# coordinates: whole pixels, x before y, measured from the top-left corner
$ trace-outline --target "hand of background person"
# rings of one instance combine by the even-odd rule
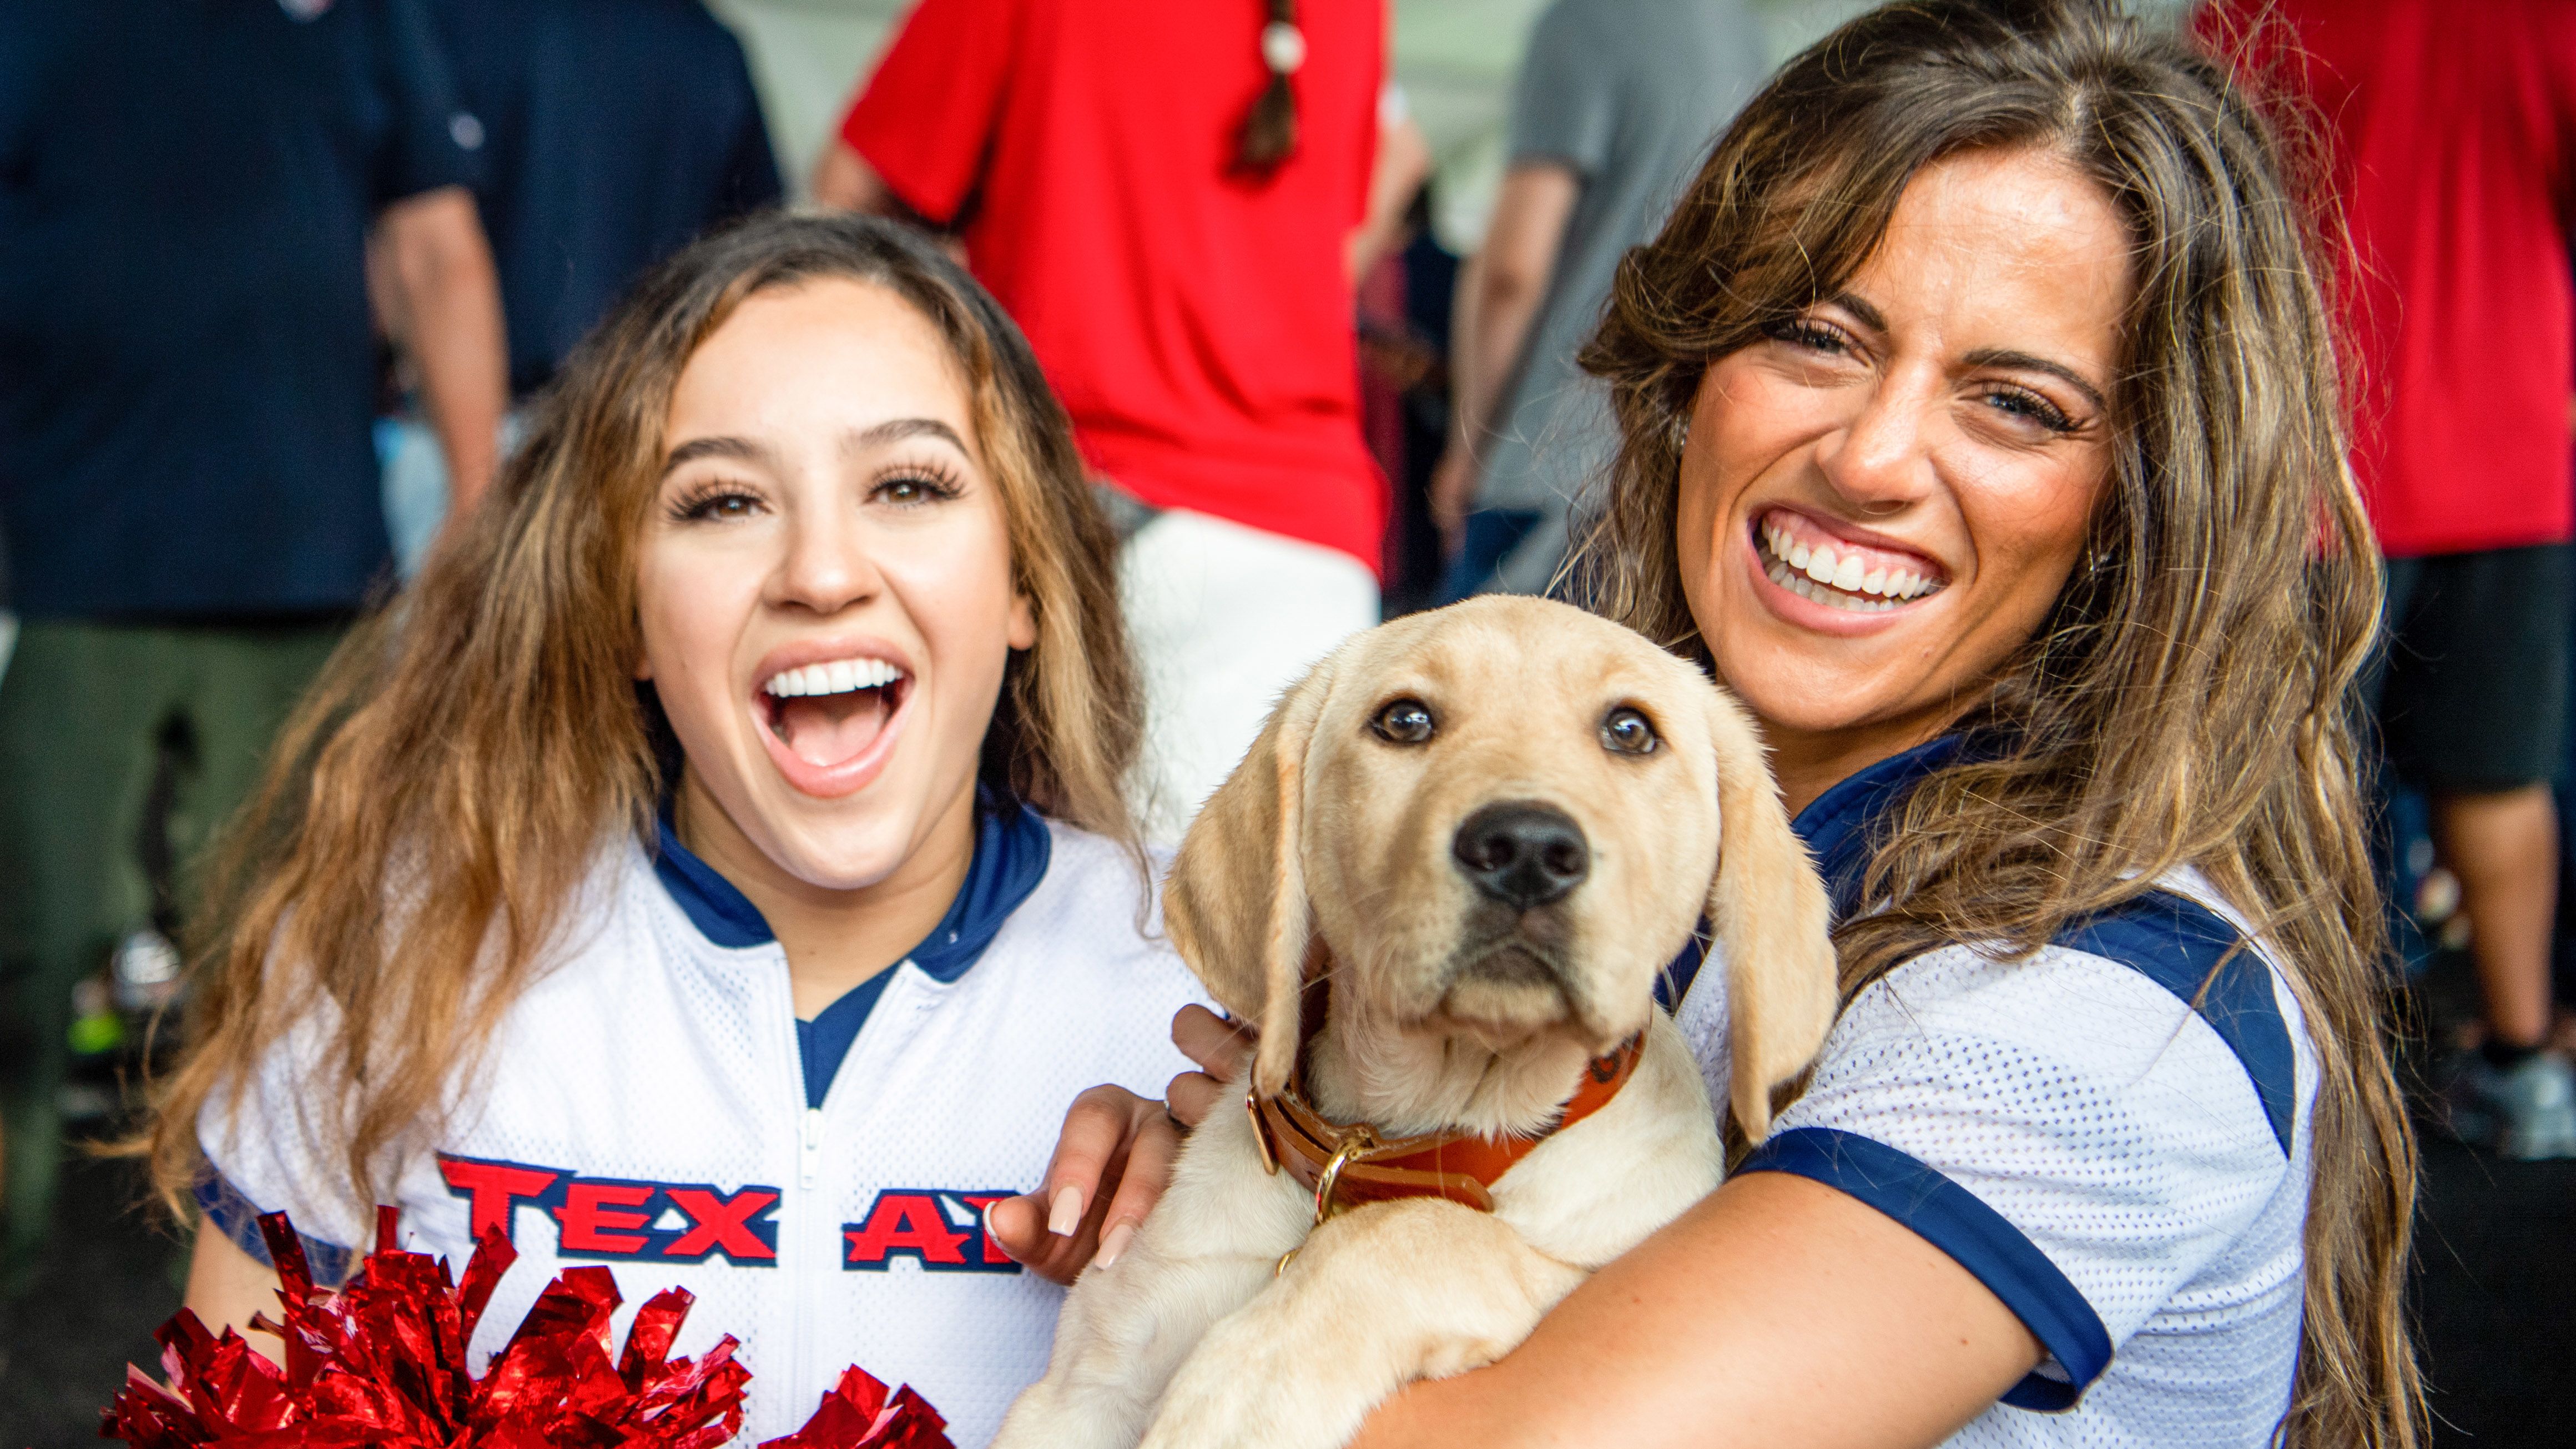
[[[1465,517],[1472,507],[1478,481],[1477,467],[1469,449],[1453,441],[1444,451],[1433,472],[1429,484],[1428,505],[1431,518],[1441,535],[1445,556],[1455,558],[1463,548]]]
[[[1068,1284],[1097,1256],[1104,1265],[1117,1259],[1167,1185],[1183,1134],[1219,1105],[1227,1087],[1248,1061],[1255,1038],[1251,1030],[1193,1004],[1175,1015],[1173,1042],[1202,1069],[1173,1078],[1164,1101],[1143,1098],[1113,1085],[1086,1090],[1073,1102],[1039,1190],[993,1203],[987,1208],[986,1223],[990,1238],[1018,1262],[1051,1281]]]

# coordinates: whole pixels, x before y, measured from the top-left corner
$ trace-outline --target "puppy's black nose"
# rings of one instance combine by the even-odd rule
[[[1472,813],[1457,830],[1452,851],[1464,873],[1481,894],[1504,904],[1525,910],[1559,900],[1585,879],[1589,868],[1588,843],[1576,821],[1554,807],[1530,802],[1508,802],[1485,806]]]

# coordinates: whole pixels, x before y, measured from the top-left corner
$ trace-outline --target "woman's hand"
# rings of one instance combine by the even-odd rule
[[[1050,1280],[1069,1284],[1096,1256],[1104,1264],[1115,1261],[1164,1190],[1184,1133],[1204,1118],[1248,1060],[1255,1037],[1250,1030],[1193,1004],[1176,1014],[1171,1032],[1176,1045],[1202,1069],[1173,1078],[1164,1101],[1145,1099],[1114,1085],[1095,1086],[1076,1097],[1039,1190],[990,1204],[986,1216],[988,1235],[1014,1259]]]

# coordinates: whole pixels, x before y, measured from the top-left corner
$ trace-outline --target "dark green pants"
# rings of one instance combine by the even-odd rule
[[[38,620],[25,623],[0,682],[0,1126],[6,1197],[0,1197],[0,1279],[24,1270],[47,1238],[62,1142],[57,1100],[68,1068],[72,991],[128,932],[150,925],[153,903],[141,851],[147,802],[165,757],[178,765],[166,831],[183,907],[188,901],[191,869],[218,828],[252,788],[276,730],[342,636],[342,623],[241,627],[156,627]]]

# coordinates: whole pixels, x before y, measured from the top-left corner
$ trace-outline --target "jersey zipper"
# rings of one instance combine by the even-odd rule
[[[777,1018],[781,1024],[785,1090],[797,1116],[797,1163],[794,1178],[781,1186],[790,1210],[782,1214],[780,1271],[789,1275],[791,1337],[780,1376],[787,1386],[783,1404],[792,1408],[816,1403],[822,1391],[813,1381],[810,1348],[816,1328],[814,1280],[837,1264],[807,1262],[824,1230],[814,1219],[824,1211],[820,1183],[824,1113],[807,1105],[792,997],[777,1003]],[[779,955],[777,977],[782,996],[787,996],[788,966],[782,949]]]

